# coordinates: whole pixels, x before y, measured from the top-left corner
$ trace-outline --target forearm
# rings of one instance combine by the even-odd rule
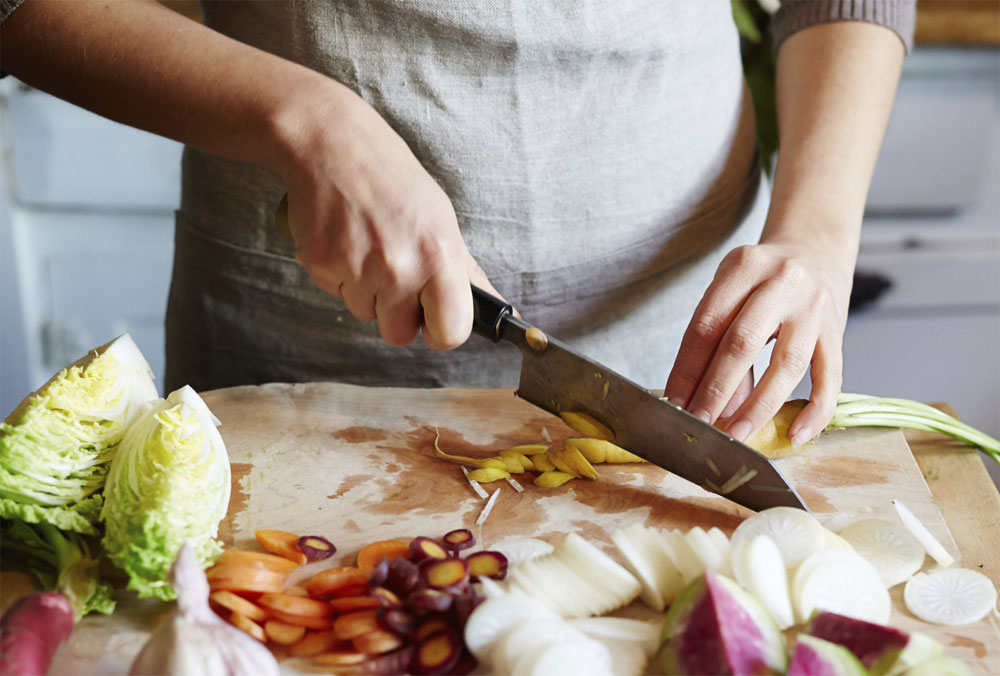
[[[780,47],[777,63],[777,101],[780,147],[774,182],[772,202],[762,241],[798,245],[837,256],[837,263],[853,268],[867,192],[897,86],[905,48],[897,35],[884,27],[861,22],[836,22],[817,25],[795,33]]]
[[[26,0],[0,28],[0,56],[4,69],[28,84],[114,120],[183,142],[217,154],[281,170],[296,136],[307,134],[301,116],[288,103],[310,101],[327,106],[332,119],[351,92],[332,80],[306,68],[231,39],[148,0],[107,1],[91,0]]]

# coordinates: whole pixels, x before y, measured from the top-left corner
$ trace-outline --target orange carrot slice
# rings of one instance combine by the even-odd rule
[[[250,619],[257,622],[265,620],[268,616],[266,611],[253,603],[227,590],[220,590],[211,593],[209,597],[211,602],[221,607],[231,611],[240,613]]]
[[[376,597],[368,595],[360,595],[356,596],[351,596],[332,598],[329,604],[336,612],[343,613],[374,608],[378,607],[382,605],[381,601]]]
[[[314,630],[330,630],[333,626],[333,619],[330,617],[312,617],[290,614],[275,610],[270,610],[269,613],[272,618],[284,623],[303,627]]]
[[[334,631],[340,639],[349,640],[366,633],[379,630],[381,629],[378,623],[376,614],[374,609],[368,609],[339,615],[334,622]]]
[[[309,598],[282,594],[263,594],[257,603],[265,609],[278,611],[287,615],[299,615],[312,618],[320,618],[329,617],[332,613],[330,603]]]
[[[211,591],[221,590],[255,592],[281,592],[286,576],[287,575],[262,568],[236,567],[229,565],[214,566],[206,570],[206,575]]]
[[[319,596],[332,595],[338,590],[351,586],[366,585],[369,575],[359,568],[353,567],[341,567],[339,568],[332,568],[319,572],[305,583],[305,587],[310,596],[314,597]]]
[[[268,620],[263,627],[267,638],[274,642],[283,645],[291,645],[302,639],[306,631],[305,627],[285,623],[274,620]]]
[[[276,572],[287,574],[299,567],[295,562],[283,557],[268,553],[245,550],[230,549],[223,552],[216,561],[216,565],[229,565],[267,568]]]
[[[332,651],[343,646],[342,642],[331,629],[327,631],[315,632],[308,633],[301,639],[289,647],[289,655],[293,657],[311,657],[323,653]]]
[[[359,551],[357,562],[358,568],[370,574],[378,562],[384,558],[390,561],[399,557],[410,557],[409,543],[396,540],[383,540],[370,543]]]
[[[264,629],[258,624],[241,613],[233,612],[230,617],[230,621],[233,625],[242,630],[254,638],[262,642],[266,641]]]
[[[313,657],[315,663],[327,666],[336,666],[341,667],[361,664],[367,659],[365,654],[353,649],[344,649],[322,653]]]
[[[304,564],[308,561],[306,555],[297,548],[295,543],[300,539],[296,534],[284,531],[267,529],[259,529],[255,531],[255,536],[258,542],[266,551],[285,558],[298,564]]]
[[[381,629],[377,629],[360,635],[351,639],[352,645],[359,651],[367,655],[372,655],[385,653],[396,649],[403,645],[405,639],[398,634]]]

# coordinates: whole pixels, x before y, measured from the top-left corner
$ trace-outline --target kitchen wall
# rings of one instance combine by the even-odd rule
[[[919,47],[908,60],[891,125],[872,188],[858,268],[867,282],[882,280],[889,288],[851,317],[845,339],[845,390],[951,403],[962,418],[993,435],[1000,437],[1000,59],[996,48]],[[178,203],[179,145],[102,119],[6,78],[0,84],[0,412],[7,414],[25,394],[65,364],[124,331],[131,332],[159,376],[163,368],[163,319],[172,253],[172,212]]]

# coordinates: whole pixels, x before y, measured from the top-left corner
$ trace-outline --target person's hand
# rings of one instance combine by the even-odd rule
[[[663,394],[672,402],[707,422],[727,420],[726,431],[740,441],[762,427],[777,411],[809,369],[812,385],[810,400],[789,430],[792,442],[799,446],[816,436],[831,420],[841,384],[842,364],[842,340],[852,279],[851,270],[834,263],[829,253],[791,244],[766,243],[734,249],[723,261],[699,305],[685,334]],[[769,366],[754,388],[752,381],[752,364],[772,337],[776,340]]]
[[[288,186],[288,225],[295,243],[296,257],[319,288],[344,301],[349,311],[361,321],[377,321],[381,336],[390,345],[408,345],[422,329],[425,342],[434,349],[451,349],[468,339],[473,321],[470,282],[499,296],[467,249],[449,198],[416,159],[406,144],[373,109],[342,86],[324,108],[309,101],[282,171]]]

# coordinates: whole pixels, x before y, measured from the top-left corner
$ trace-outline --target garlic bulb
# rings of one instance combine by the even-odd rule
[[[133,676],[161,675],[166,676],[278,676],[279,670],[276,660],[267,648],[257,640],[218,617],[208,606],[209,590],[205,576],[191,547],[186,542],[181,548],[171,568],[170,580],[177,595],[177,607],[171,616],[159,624],[132,664],[129,673]]]

